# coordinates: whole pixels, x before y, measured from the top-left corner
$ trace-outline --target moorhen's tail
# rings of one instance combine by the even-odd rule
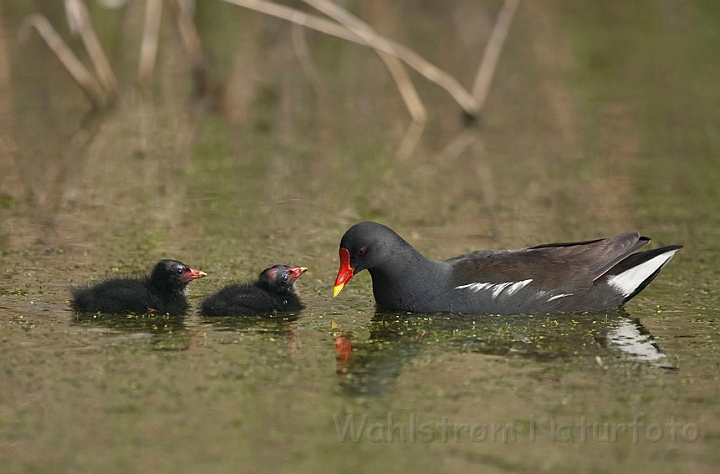
[[[656,249],[640,252],[631,255],[624,259],[608,271],[603,277],[609,285],[618,290],[623,296],[622,304],[624,304],[644,289],[659,273],[662,269],[672,258],[677,250],[683,247],[682,245],[672,245]]]

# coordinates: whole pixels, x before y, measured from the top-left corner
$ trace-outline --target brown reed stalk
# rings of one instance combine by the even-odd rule
[[[189,56],[194,64],[204,62],[204,57],[202,50],[200,38],[194,23],[194,4],[193,0],[176,0],[178,11],[178,22],[181,39]]]
[[[177,8],[177,21],[179,33],[184,47],[190,61],[195,81],[195,94],[202,97],[207,91],[207,63],[202,48],[201,40],[195,25],[194,20],[195,9],[193,0],[176,0]]]
[[[103,50],[91,21],[87,8],[81,0],[66,0],[64,2],[66,13],[71,32],[80,35],[101,84],[107,93],[111,96],[117,94],[118,83],[107,58]]]
[[[305,35],[305,27],[302,26],[296,23],[292,23],[292,28],[293,46],[296,54],[303,69],[310,80],[317,95],[321,96],[325,94],[325,88],[321,78],[311,59]]]
[[[384,37],[379,37],[383,40],[375,43],[375,48],[397,57],[428,79],[447,91],[469,115],[476,115],[478,109],[476,100],[472,96],[456,79],[435,66],[407,47]],[[318,31],[363,45],[368,45],[363,37],[343,26],[320,17],[302,12],[298,10],[263,0],[225,0],[225,1],[250,9],[314,29]]]
[[[107,101],[107,93],[100,84],[85,67],[79,59],[74,54],[67,45],[57,33],[45,16],[38,14],[33,14],[26,17],[22,23],[19,31],[20,41],[25,40],[29,33],[31,26],[35,28],[66,69],[81,87],[86,94],[94,104],[101,107],[105,105]]]
[[[370,26],[353,15],[346,10],[328,0],[302,0],[337,21],[362,38],[365,43],[374,49],[383,61],[390,72],[403,98],[414,121],[419,122],[425,122],[427,118],[427,113],[423,104],[403,65],[397,57],[385,51],[385,49],[391,49],[386,40],[375,32]]]
[[[160,23],[162,14],[162,0],[146,0],[146,7],[144,29],[140,53],[140,60],[138,70],[138,82],[142,85],[148,84],[151,80],[153,75],[158,48]]]
[[[472,95],[478,104],[478,114],[484,105],[495,70],[511,23],[520,0],[506,0],[501,9],[487,45],[479,68],[476,77],[472,91]]]

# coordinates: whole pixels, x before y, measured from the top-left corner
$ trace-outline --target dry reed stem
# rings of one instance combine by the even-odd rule
[[[375,50],[391,73],[414,121],[419,122],[426,122],[427,114],[423,104],[405,69],[397,57],[384,51],[388,48],[387,41],[379,35],[368,25],[344,9],[328,0],[302,0],[306,3],[334,19],[362,38],[364,42]]]
[[[406,70],[396,56],[391,55],[383,51],[374,49],[383,61],[391,74],[412,117],[414,122],[424,123],[427,119],[427,112],[415,88],[412,83]]]
[[[69,26],[72,32],[80,35],[101,84],[105,90],[110,95],[115,95],[118,88],[117,80],[114,74],[100,43],[96,33],[92,25],[87,8],[81,0],[65,0],[65,8]]]
[[[177,0],[178,12],[177,22],[182,42],[190,59],[194,69],[205,68],[205,62],[201,44],[200,38],[194,23],[194,2],[191,0]]]
[[[473,96],[476,100],[478,105],[477,113],[479,114],[484,105],[500,54],[516,9],[520,0],[505,0],[485,50],[476,78],[473,88]],[[440,155],[442,161],[450,162],[455,160],[469,147],[482,148],[482,143],[479,136],[475,130],[467,129],[462,132],[446,146]],[[489,168],[484,165],[479,165],[478,174],[483,181],[484,189],[490,189],[492,182],[486,178]],[[485,198],[488,203],[494,204],[495,191],[487,191]]]
[[[399,58],[429,80],[446,90],[467,113],[473,116],[477,114],[477,102],[472,96],[456,79],[435,66],[407,47],[381,36],[382,41],[376,44],[377,49]],[[225,0],[225,1],[250,9],[295,23],[337,37],[363,45],[367,45],[363,37],[341,25],[317,16],[308,14],[298,10],[263,0]]]
[[[480,112],[486,99],[489,89],[503,46],[505,40],[516,9],[520,0],[505,0],[503,7],[501,9],[487,45],[478,71],[472,91],[472,94],[478,105],[478,112]]]
[[[419,142],[425,127],[425,123],[416,121],[412,121],[403,135],[403,137],[396,153],[396,158],[401,161],[406,161],[413,153]]]
[[[10,73],[11,69],[4,27],[0,22],[0,194],[18,200],[23,196],[25,187],[18,170],[15,157],[20,148],[13,138],[15,126],[13,103],[15,97]],[[0,19],[2,16],[2,8],[0,4]],[[3,226],[7,225],[4,221]]]
[[[194,0],[176,0],[178,30],[184,47],[190,61],[194,79],[195,93],[196,97],[202,97],[206,95],[208,90],[208,79],[207,62],[204,55],[200,38],[194,22],[195,8],[195,4]]]
[[[302,26],[296,23],[292,23],[292,33],[294,49],[301,65],[313,86],[317,95],[319,96],[325,94],[325,88],[322,79],[314,66],[310,56],[305,35],[305,27]]]
[[[449,143],[445,147],[439,155],[439,161],[446,162],[450,162],[454,161],[470,146],[479,138],[478,134],[476,129],[468,128],[462,131]]]
[[[162,0],[147,0],[146,5],[146,11],[143,37],[141,45],[139,69],[138,72],[138,82],[142,85],[148,84],[152,78],[158,49],[158,40],[160,24],[162,13]]]
[[[107,99],[107,94],[100,84],[91,74],[74,54],[57,33],[45,16],[38,14],[33,14],[26,17],[23,21],[19,31],[20,40],[26,39],[30,27],[34,27],[50,48],[87,95],[97,106],[104,106]]]

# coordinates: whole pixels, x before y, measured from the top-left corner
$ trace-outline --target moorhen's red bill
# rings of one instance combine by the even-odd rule
[[[471,314],[532,314],[558,312],[581,312],[607,310],[623,305],[647,286],[682,246],[674,245],[633,254],[651,240],[636,233],[625,233],[608,238],[585,242],[548,244],[516,250],[482,250],[441,261],[427,260],[391,229],[375,222],[363,222],[353,226],[343,236],[340,245],[340,266],[334,289],[335,297],[356,273],[367,269],[372,277],[374,297],[378,306],[386,309],[417,312],[449,312]]]
[[[282,312],[298,311],[304,308],[296,292],[295,281],[308,269],[304,267],[290,267],[283,265],[274,265],[261,273],[256,281],[249,283],[237,283],[228,285],[215,294],[205,299],[201,305],[201,314],[208,316],[236,316],[267,315]]]
[[[207,275],[203,272],[192,268],[178,261],[172,260],[162,260],[156,264],[150,276],[142,278],[118,278],[104,281],[93,286],[71,289],[73,297],[71,304],[75,310],[118,314],[123,313],[133,313],[138,314],[155,313],[176,315],[186,310],[188,306],[185,296],[186,286],[192,281]]]

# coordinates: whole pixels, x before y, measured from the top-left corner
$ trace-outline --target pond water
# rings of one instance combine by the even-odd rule
[[[7,0],[0,7],[0,458],[3,472],[373,472],[716,472],[720,465],[720,212],[720,12],[717,2],[694,0],[623,2],[520,2],[479,127],[464,129],[459,106],[442,89],[411,73],[430,115],[419,141],[410,147],[410,117],[384,65],[371,50],[306,30],[303,42],[287,23],[220,2],[199,2],[196,20],[208,63],[207,94],[199,99],[171,10],[166,8],[161,26],[159,54],[152,85],[142,92],[134,86],[145,2],[110,11],[93,2],[89,9],[121,86],[117,102],[97,112],[34,31],[22,45],[16,36],[26,14],[42,12],[83,59],[82,42],[68,33],[60,2]],[[598,314],[523,316],[412,315],[376,312],[369,275],[360,274],[333,300],[340,236],[360,220],[376,220],[393,228],[425,255],[439,260],[480,248],[515,248],[554,241],[586,240],[633,230],[653,238],[652,247],[680,243],[685,246],[650,286],[621,310]],[[469,87],[501,2],[358,2],[349,8],[382,33],[410,47]],[[143,274],[160,258],[176,258],[209,274],[189,286],[190,309],[184,317],[77,315],[68,307],[69,287],[119,274]],[[310,267],[297,285],[306,308],[297,314],[262,318],[204,318],[196,311],[200,300],[229,281],[250,279],[275,262]]]

